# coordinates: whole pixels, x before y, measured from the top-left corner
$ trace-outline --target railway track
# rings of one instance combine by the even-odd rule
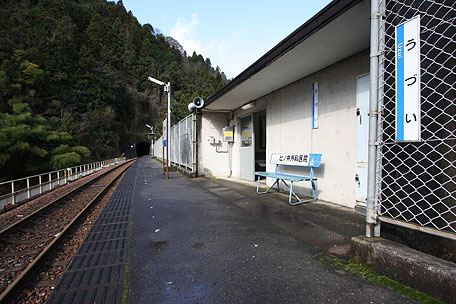
[[[39,266],[45,258],[53,249],[58,242],[66,233],[72,227],[100,196],[107,191],[116,180],[133,162],[129,162],[113,168],[97,177],[46,203],[41,203],[39,208],[27,214],[0,230],[0,303],[8,300],[21,289],[23,285]]]

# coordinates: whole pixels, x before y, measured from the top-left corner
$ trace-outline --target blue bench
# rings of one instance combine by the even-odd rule
[[[270,163],[275,165],[275,172],[255,172],[255,175],[258,176],[257,191],[258,194],[263,194],[280,191],[280,180],[289,188],[289,204],[293,206],[299,204],[316,200],[316,189],[315,185],[314,168],[320,167],[321,154],[299,154],[271,153]],[[308,181],[311,183],[313,194],[313,199],[301,200],[293,190],[293,182]],[[297,166],[310,168],[308,176],[301,176],[279,173],[279,166]],[[262,176],[277,179],[265,192],[259,192],[260,178]],[[292,203],[292,196],[296,197],[297,202]],[[289,187],[286,181],[291,182]],[[276,186],[277,190],[271,190]]]

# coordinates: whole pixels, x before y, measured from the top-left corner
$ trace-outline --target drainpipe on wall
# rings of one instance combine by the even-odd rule
[[[228,142],[228,148],[229,166],[229,176],[227,177],[231,178],[232,176],[232,142]],[[231,119],[228,119],[227,123],[228,127],[230,125],[230,121],[233,121],[234,119],[234,112],[232,109],[231,114]],[[234,131],[233,133],[233,141],[234,139]]]
[[[192,138],[192,172],[196,172],[197,160],[197,115],[196,113],[192,113],[192,123],[193,127]]]
[[[377,139],[378,109],[378,100],[379,58],[380,54],[379,49],[379,27],[381,15],[379,9],[379,4],[378,0],[371,0],[371,28],[370,51],[370,94],[369,117],[369,139],[368,162],[367,204],[366,217],[366,237],[373,237],[380,236],[380,224],[377,219],[376,192],[377,152],[377,148],[378,144]]]

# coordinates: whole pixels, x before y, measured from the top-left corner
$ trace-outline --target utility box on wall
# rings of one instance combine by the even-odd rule
[[[227,126],[223,128],[223,141],[226,142],[234,142],[234,126]]]

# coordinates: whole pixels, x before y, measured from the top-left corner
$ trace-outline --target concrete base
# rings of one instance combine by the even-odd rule
[[[369,239],[363,236],[352,238],[352,252],[355,262],[366,261],[379,275],[384,275],[405,285],[413,288],[439,299],[449,303],[454,303],[456,296],[456,264],[423,253],[391,241],[380,238]]]
[[[197,172],[195,171],[193,172],[185,168],[181,167],[177,167],[176,170],[184,175],[188,177],[193,178],[197,177]]]

